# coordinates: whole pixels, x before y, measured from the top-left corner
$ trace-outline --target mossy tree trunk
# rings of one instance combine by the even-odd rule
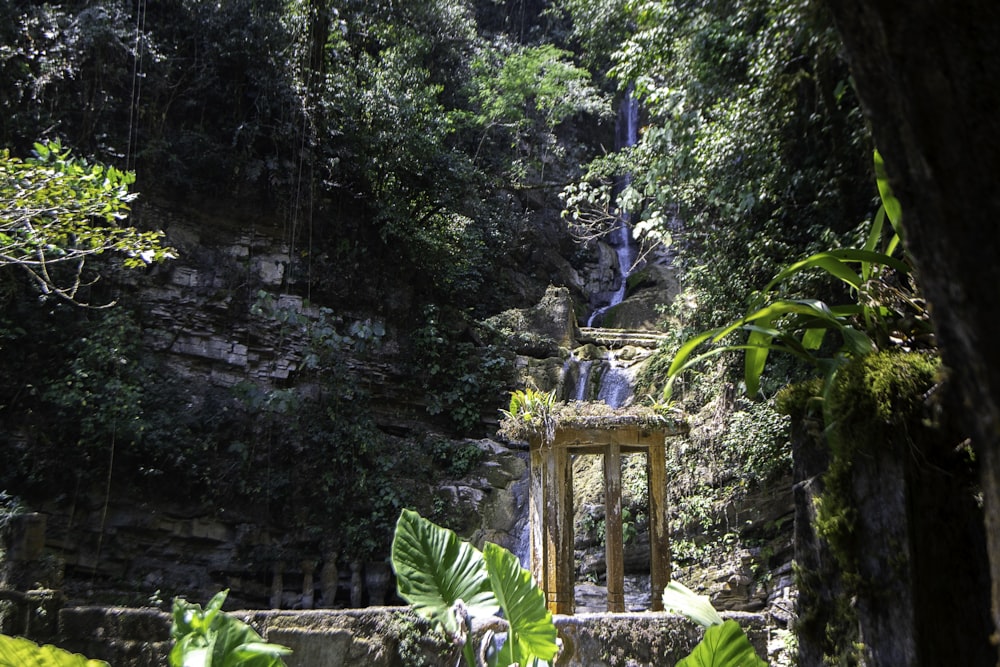
[[[993,665],[997,654],[989,639],[991,630],[988,562],[981,509],[976,502],[975,468],[961,430],[946,422],[929,394],[936,381],[936,361],[924,355],[883,353],[862,359],[841,370],[827,400],[822,425],[796,413],[794,453],[796,480],[796,556],[800,586],[799,665],[933,666],[946,664]]]
[[[929,300],[942,351],[962,400],[980,463],[987,538],[990,552],[994,626],[1000,629],[1000,347],[995,340],[997,288],[1000,283],[1000,188],[995,187],[1000,168],[1000,54],[996,44],[1000,28],[1000,4],[994,0],[935,0],[909,3],[896,0],[826,0],[846,45],[856,85],[904,211],[908,247],[916,261],[921,283]]]

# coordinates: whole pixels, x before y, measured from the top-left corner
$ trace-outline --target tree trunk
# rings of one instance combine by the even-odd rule
[[[826,0],[843,38],[861,100],[903,208],[908,247],[917,265],[919,280],[930,303],[943,357],[950,370],[950,382],[962,398],[980,464],[991,575],[994,625],[1000,628],[1000,345],[993,338],[1000,285],[1000,53],[1000,3],[996,0]]]

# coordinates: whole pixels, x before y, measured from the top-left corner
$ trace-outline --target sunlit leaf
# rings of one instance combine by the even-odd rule
[[[676,667],[767,667],[767,663],[758,657],[748,639],[738,623],[727,619],[724,623],[707,628],[703,639],[695,648],[690,655],[677,663]]]
[[[698,595],[678,581],[674,580],[669,583],[665,589],[662,598],[665,611],[676,613],[684,616],[704,627],[708,627],[722,624],[723,620],[709,600],[707,596]]]
[[[551,614],[546,607],[544,595],[532,579],[530,572],[522,568],[516,556],[506,549],[488,542],[483,551],[492,588],[509,624],[508,638],[500,653],[505,665],[515,663],[526,665],[533,658],[550,661],[557,653],[556,633]]]
[[[882,157],[877,150],[874,153],[874,165],[878,189],[888,218],[899,236],[903,238],[902,227],[902,209],[901,205],[894,195],[889,182],[889,177]]]
[[[471,616],[493,616],[499,609],[496,598],[491,590],[482,554],[468,543],[460,540],[454,532],[436,525],[411,510],[404,509],[397,522],[392,548],[392,562],[397,578],[399,595],[412,605],[415,612],[439,624],[450,634],[455,635],[460,629],[454,610],[455,605],[460,599]]]
[[[51,645],[39,645],[27,639],[0,635],[0,666],[5,667],[108,667],[108,663],[103,661],[88,659],[81,655],[73,653]]]

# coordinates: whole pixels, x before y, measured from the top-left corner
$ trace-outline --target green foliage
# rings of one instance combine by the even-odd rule
[[[483,554],[490,584],[509,627],[508,636],[496,657],[497,665],[507,665],[511,664],[528,665],[536,658],[550,660],[556,656],[556,634],[550,613],[546,608],[544,594],[534,582],[531,573],[521,567],[517,557],[509,551],[493,543],[485,543]]]
[[[285,663],[280,657],[292,653],[288,648],[279,645],[266,643],[256,631],[244,622],[223,612],[221,608],[229,591],[222,591],[214,596],[203,609],[200,604],[190,603],[181,598],[174,598],[172,613],[171,638],[175,643],[169,655],[169,667],[282,667]]]
[[[0,491],[0,543],[4,542],[7,536],[10,524],[13,518],[24,512],[24,507],[19,498],[4,491]]]
[[[720,443],[725,453],[725,462],[730,463],[743,484],[749,486],[766,484],[791,471],[791,447],[789,437],[789,417],[777,412],[774,400],[753,402],[748,405],[739,405],[726,417],[725,430],[721,435]]]
[[[134,181],[134,174],[75,158],[57,141],[35,144],[35,157],[23,160],[11,156],[8,150],[0,151],[0,267],[15,266],[25,270],[44,295],[52,294],[74,302],[81,287],[92,284],[97,278],[84,272],[86,260],[109,251],[123,255],[125,267],[135,268],[176,256],[172,250],[161,245],[162,232],[144,232],[121,224],[135,196],[127,190]],[[64,265],[70,268],[65,275],[61,272]]]
[[[485,451],[472,442],[467,442],[463,444],[457,444],[450,440],[438,437],[431,437],[427,443],[428,450],[435,465],[451,478],[461,478],[475,470],[483,459]]]
[[[86,334],[72,345],[73,356],[66,366],[64,375],[47,387],[44,397],[58,408],[61,419],[77,432],[77,444],[84,450],[93,452],[116,440],[130,446],[140,442],[147,427],[144,411],[147,394],[145,371],[140,364],[141,331],[133,316],[124,308],[113,308],[97,316]]]
[[[569,21],[569,41],[574,47],[574,51],[577,55],[595,75],[604,75],[610,64],[611,57],[620,47],[632,30],[630,14],[627,10],[628,0],[556,0],[548,12]]]
[[[888,209],[884,203],[873,222],[865,247],[861,249],[838,249],[816,253],[780,271],[755,298],[748,315],[729,325],[706,331],[690,339],[679,348],[667,372],[670,378],[664,390],[665,396],[669,398],[675,380],[683,371],[716,355],[733,350],[744,350],[744,380],[747,394],[753,398],[759,393],[761,376],[771,351],[787,352],[815,367],[829,380],[848,358],[861,357],[889,345],[911,346],[927,329],[926,314],[911,282],[909,264],[890,255],[899,245],[899,235],[893,231],[883,252],[875,252],[883,233],[883,219]],[[779,289],[797,274],[814,269],[822,271],[846,285],[854,297],[854,303],[832,307],[817,299],[781,299]],[[747,332],[746,343],[742,345],[719,345],[705,353],[693,356],[695,350],[708,340],[717,345],[738,330]],[[890,219],[898,227],[898,204],[885,183],[879,184],[894,212]],[[832,349],[825,345],[828,331],[837,334],[840,344]],[[876,164],[882,163],[876,151]]]
[[[758,657],[744,632],[735,621],[722,619],[706,597],[697,595],[680,582],[672,581],[663,592],[664,610],[682,614],[707,629],[702,640],[689,655],[677,663],[678,667],[766,667],[767,663]]]
[[[544,182],[546,161],[550,159],[549,153],[557,147],[555,129],[573,115],[588,113],[597,116],[609,114],[607,102],[590,84],[590,73],[572,63],[572,54],[549,44],[509,47],[501,44],[499,48],[485,50],[473,63],[475,92],[472,99],[478,110],[472,119],[483,131],[476,157],[491,133],[499,129],[517,155],[508,175],[514,185],[525,185],[531,182]]]
[[[0,635],[0,665],[15,667],[29,666],[36,667],[108,667],[108,663],[98,660],[89,660],[81,655],[72,653],[51,645],[41,646],[25,638]]]
[[[388,534],[401,506],[411,501],[411,487],[398,479],[412,475],[412,455],[378,429],[371,415],[364,379],[349,368],[349,358],[378,353],[386,329],[378,320],[348,320],[328,308],[283,301],[261,291],[250,312],[265,326],[277,326],[275,338],[278,349],[295,349],[302,359],[301,380],[312,383],[319,392],[306,393],[294,388],[263,388],[249,381],[234,387],[239,401],[249,415],[252,428],[229,447],[240,459],[242,493],[267,505],[274,516],[295,517],[295,523],[309,538],[317,541],[336,535],[335,541],[351,558],[368,559],[388,548]],[[297,482],[309,477],[309,485]]]
[[[545,442],[550,442],[554,439],[556,423],[554,412],[555,398],[555,392],[542,392],[532,387],[527,387],[522,390],[516,390],[512,392],[508,410],[501,410],[502,416],[501,426],[499,432],[503,436],[509,439],[523,439],[530,433],[541,433]]]
[[[398,521],[392,551],[392,559],[401,596],[413,605],[416,612],[438,624],[461,645],[469,667],[476,665],[473,647],[467,636],[471,633],[470,616],[491,616],[500,610],[509,623],[508,638],[497,656],[510,659],[502,663],[528,665],[535,660],[551,660],[556,654],[556,632],[542,594],[528,572],[521,568],[515,556],[501,547],[488,543],[482,553],[457,537],[454,532],[439,527],[409,510],[403,510]]]
[[[404,509],[398,520],[392,547],[392,562],[397,578],[399,595],[410,603],[418,614],[432,621],[451,637],[460,638],[465,645],[463,649],[470,666],[474,664],[471,644],[466,642],[468,631],[468,615],[493,616],[500,608],[492,591],[481,553],[468,543],[461,541],[454,532],[438,527],[410,510]]]
[[[767,663],[758,657],[745,634],[736,621],[728,620],[721,624],[707,628],[704,637],[689,656],[677,663],[677,667],[766,667]]]
[[[443,415],[454,428],[461,432],[471,432],[483,421],[483,416],[496,405],[505,387],[509,385],[512,359],[500,346],[487,343],[481,345],[467,339],[464,330],[458,331],[454,323],[449,324],[446,316],[438,306],[430,305],[424,308],[422,324],[411,334],[412,352],[410,371],[427,404],[426,411],[432,415]]]
[[[592,221],[598,212],[631,211],[639,235],[672,239],[686,299],[698,306],[683,313],[682,324],[696,331],[714,327],[740,313],[746,295],[792,257],[809,251],[819,237],[842,240],[869,205],[871,195],[863,157],[867,141],[859,107],[848,84],[848,65],[839,56],[839,40],[831,20],[822,9],[798,1],[732,0],[708,3],[667,3],[651,1],[627,3],[626,12],[635,26],[616,53],[611,75],[641,100],[644,126],[635,148],[593,160],[580,182],[566,189],[568,212]],[[615,175],[632,173],[631,185],[613,199]]]

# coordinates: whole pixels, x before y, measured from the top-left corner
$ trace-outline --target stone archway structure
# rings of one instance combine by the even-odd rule
[[[572,460],[574,455],[604,455],[605,539],[609,612],[624,612],[624,560],[621,494],[621,457],[625,454],[642,453],[646,455],[649,508],[649,524],[651,555],[651,611],[662,611],[662,600],[654,592],[664,589],[670,579],[671,561],[667,515],[666,438],[687,433],[687,425],[664,418],[635,418],[617,416],[558,423],[550,440],[539,434],[530,436],[530,513],[531,571],[545,595],[548,609],[554,614],[572,614],[574,610],[574,590],[575,578],[574,545],[575,541]]]

